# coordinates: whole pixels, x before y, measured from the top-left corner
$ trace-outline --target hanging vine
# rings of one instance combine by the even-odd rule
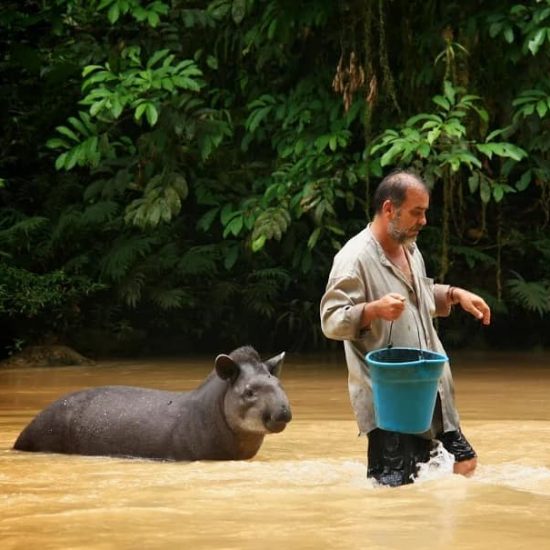
[[[364,159],[367,169],[365,172],[365,210],[367,219],[370,219],[370,170],[368,169],[370,162],[370,143],[372,139],[372,117],[378,94],[378,84],[376,75],[373,68],[372,58],[373,14],[372,16],[371,2],[365,2],[363,12],[363,46],[364,56],[367,66],[367,78],[369,83],[369,87],[365,99],[365,103],[363,123],[364,147]]]
[[[445,168],[443,176],[443,200],[442,223],[441,256],[440,254],[440,270],[438,280],[443,282],[449,269],[449,216],[452,193],[452,186],[453,176],[449,168]]]
[[[378,50],[380,63],[383,76],[383,80],[384,88],[393,104],[398,114],[401,114],[401,109],[397,100],[397,97],[394,78],[389,65],[389,61],[385,29],[384,4],[384,0],[379,0],[378,5],[378,25],[379,35]]]
[[[497,300],[500,302],[502,299],[502,265],[501,261],[502,243],[502,208],[501,203],[497,203],[497,233],[496,238],[497,244],[496,273],[496,288]]]

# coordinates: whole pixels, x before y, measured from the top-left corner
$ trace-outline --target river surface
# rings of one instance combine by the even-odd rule
[[[448,456],[434,462],[415,484],[397,488],[381,487],[366,479],[366,439],[359,436],[348,398],[344,357],[288,356],[281,376],[292,406],[294,418],[283,433],[267,436],[257,456],[250,461],[177,463],[127,459],[16,452],[10,448],[23,427],[42,408],[68,391],[101,385],[124,384],[182,391],[196,387],[212,368],[212,359],[102,362],[93,367],[21,368],[0,371],[0,549],[203,549],[407,549],[550,549],[550,356],[546,354],[491,354],[451,354],[463,430],[479,454],[479,469],[471,479],[452,474]]]

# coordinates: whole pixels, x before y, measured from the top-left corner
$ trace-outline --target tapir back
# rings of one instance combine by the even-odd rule
[[[176,459],[186,450],[174,448],[174,430],[184,431],[190,416],[200,414],[196,407],[188,414],[189,402],[193,398],[189,394],[123,386],[108,386],[77,392],[66,396],[53,403],[38,415],[21,434],[13,447],[20,450],[77,454],[137,456],[152,458]]]

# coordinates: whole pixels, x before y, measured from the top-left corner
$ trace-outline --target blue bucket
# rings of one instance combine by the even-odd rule
[[[365,358],[370,368],[373,392],[375,416],[378,427],[386,430],[404,433],[423,433],[430,428],[436,401],[439,380],[448,357],[439,353],[413,348],[390,347],[369,352]]]

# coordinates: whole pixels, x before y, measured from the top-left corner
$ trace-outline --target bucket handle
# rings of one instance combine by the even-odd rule
[[[419,353],[419,358],[420,360],[424,359],[424,355],[422,349],[420,333],[418,323],[415,323],[417,331],[418,339],[419,343],[418,347]],[[390,328],[388,338],[387,349],[391,349],[393,347],[393,343],[391,339],[394,321],[392,320],[390,323]]]

